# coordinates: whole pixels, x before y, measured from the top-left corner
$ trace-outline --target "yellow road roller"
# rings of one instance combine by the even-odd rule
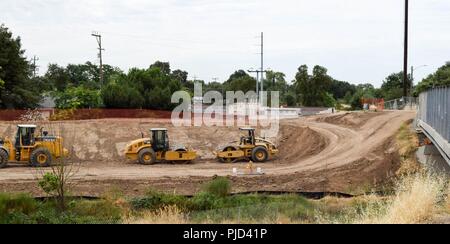
[[[128,159],[136,161],[143,165],[152,165],[157,163],[168,162],[183,164],[191,163],[193,161],[197,158],[197,152],[187,148],[183,146],[179,146],[172,148],[170,146],[168,134],[168,130],[165,128],[155,128],[150,130],[151,138],[144,138],[144,136],[140,139],[133,141],[126,146],[126,150],[125,154]]]
[[[240,128],[241,134],[243,134],[240,139],[239,145],[229,145],[225,147],[220,151],[216,153],[217,157],[221,162],[226,163],[233,163],[244,160],[248,161],[252,161],[258,163],[266,162],[279,153],[279,151],[274,143],[271,142],[262,138],[257,138],[255,134],[255,129],[251,128]]]

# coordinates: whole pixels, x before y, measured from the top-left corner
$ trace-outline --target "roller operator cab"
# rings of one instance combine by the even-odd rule
[[[133,141],[127,145],[125,154],[128,159],[137,161],[141,164],[146,165],[150,165],[162,162],[189,163],[196,159],[198,154],[194,151],[183,146],[179,146],[171,148],[168,134],[168,130],[164,128],[155,128],[150,130],[150,137],[145,139],[143,135],[141,139]]]
[[[21,163],[27,163],[31,166],[36,167],[47,167],[51,165],[54,160],[63,157],[67,157],[69,153],[68,150],[63,147],[63,139],[60,137],[48,135],[48,132],[40,130],[40,134],[36,136],[37,125],[18,125],[14,143],[7,138],[4,139],[0,139],[0,168],[6,167],[8,163],[12,162]]]
[[[256,137],[256,130],[252,128],[240,128],[241,136],[240,140],[238,145],[229,145],[225,147],[220,151],[216,153],[219,160],[224,163],[232,163],[243,160],[252,161],[258,163],[266,162],[278,154],[279,152],[275,144],[265,139]]]

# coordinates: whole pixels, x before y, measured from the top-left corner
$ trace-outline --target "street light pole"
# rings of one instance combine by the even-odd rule
[[[414,82],[414,71],[424,67],[426,67],[429,65],[422,65],[417,67],[411,66],[411,81]]]
[[[408,31],[409,23],[408,25],[409,15],[409,0],[405,0],[405,16],[404,43],[404,73],[403,77],[404,87],[404,95],[405,97],[408,96],[408,50]]]

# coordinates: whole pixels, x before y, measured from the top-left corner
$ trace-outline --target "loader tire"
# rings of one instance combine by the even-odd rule
[[[7,166],[9,158],[7,152],[4,150],[0,149],[0,168],[5,168]]]
[[[156,163],[156,154],[153,149],[149,148],[145,148],[141,150],[140,150],[138,155],[139,163],[143,165],[152,165]]]
[[[266,162],[268,159],[269,155],[267,149],[264,147],[257,147],[253,149],[252,154],[252,158],[253,162],[259,163]]]
[[[51,166],[52,162],[52,156],[48,149],[44,148],[37,148],[31,153],[30,158],[30,163],[32,167],[47,167]]]

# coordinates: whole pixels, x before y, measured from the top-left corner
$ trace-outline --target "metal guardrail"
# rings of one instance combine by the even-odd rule
[[[446,160],[450,165],[450,87],[440,87],[438,88],[434,88],[420,94],[419,99],[419,107],[418,111],[417,124],[424,132],[428,138],[432,140]]]
[[[418,101],[418,99],[414,97],[401,97],[403,98],[387,101],[384,104],[385,111],[386,110],[413,110],[417,109]]]

